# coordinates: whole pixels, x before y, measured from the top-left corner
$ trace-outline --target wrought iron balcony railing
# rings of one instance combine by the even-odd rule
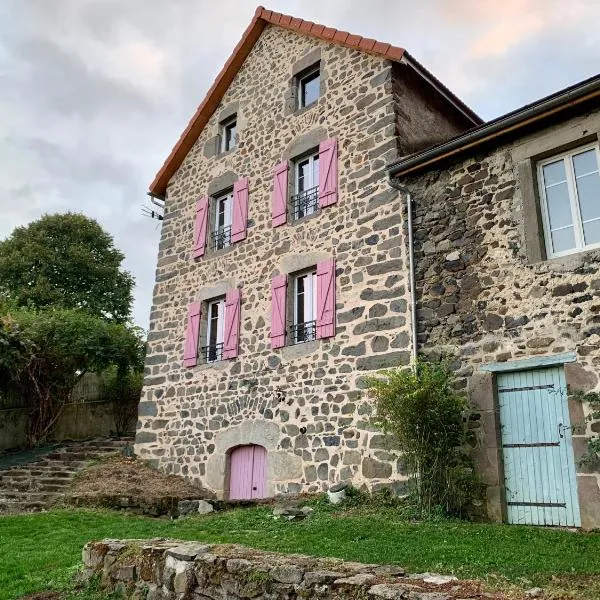
[[[201,352],[205,362],[209,363],[223,360],[223,343],[218,343],[220,344],[208,345],[201,348]]]
[[[222,227],[217,229],[212,232],[212,244],[213,250],[219,250],[227,247],[231,245],[231,225],[226,227]]]
[[[311,341],[316,339],[316,321],[311,321],[295,324],[289,327],[290,338],[293,344],[297,344]]]
[[[318,210],[318,186],[310,188],[292,196],[291,198],[292,218],[296,220],[312,214]]]

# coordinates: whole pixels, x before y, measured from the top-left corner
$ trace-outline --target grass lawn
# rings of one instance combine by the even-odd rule
[[[270,507],[256,507],[201,517],[193,517],[174,521],[139,517],[107,511],[65,510],[38,514],[0,517],[0,600],[11,600],[32,592],[53,589],[65,589],[80,563],[82,545],[91,539],[164,537],[244,544],[267,550],[339,557],[369,563],[396,563],[412,572],[435,571],[469,577],[513,582],[524,587],[546,586],[553,575],[585,580],[590,576],[600,574],[600,533],[587,534],[540,528],[444,521],[418,524],[402,520],[391,508],[368,514],[351,513],[341,515],[319,507],[309,519],[296,523],[273,520]],[[599,598],[599,594],[581,597]]]

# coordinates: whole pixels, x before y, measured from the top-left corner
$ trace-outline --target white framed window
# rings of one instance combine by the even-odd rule
[[[299,108],[307,107],[317,102],[320,94],[320,68],[318,64],[317,66],[311,69],[298,77],[298,100]]]
[[[318,208],[319,165],[319,152],[317,151],[307,156],[297,159],[294,163],[294,194],[292,197],[292,217],[294,220],[302,218],[316,212]]]
[[[213,249],[216,250],[222,249],[231,245],[231,231],[233,203],[233,191],[227,193],[214,198],[214,225],[212,234],[213,240]]]
[[[234,149],[237,145],[237,115],[234,115],[221,123],[221,152],[226,152]]]
[[[295,276],[293,280],[293,319],[290,338],[294,344],[306,342],[316,339],[317,296],[317,282],[316,271],[308,271]]]
[[[207,363],[223,360],[224,327],[225,317],[225,298],[220,298],[207,302],[207,315],[206,344],[203,349],[202,353]]]
[[[552,258],[600,247],[600,175],[599,171],[600,157],[598,144],[580,147],[570,152],[538,162],[538,180],[541,200],[547,257]]]

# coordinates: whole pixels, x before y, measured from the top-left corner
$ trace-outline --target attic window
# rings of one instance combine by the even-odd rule
[[[298,76],[298,96],[299,108],[307,107],[317,102],[320,94],[320,65],[319,63]]]
[[[234,149],[237,145],[237,115],[234,115],[221,123],[221,152],[227,152]]]

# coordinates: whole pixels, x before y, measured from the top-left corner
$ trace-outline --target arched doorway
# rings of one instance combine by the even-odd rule
[[[230,453],[229,486],[229,500],[239,500],[258,499],[266,497],[266,462],[267,454],[266,450],[263,446],[255,445],[247,445],[234,448]]]

